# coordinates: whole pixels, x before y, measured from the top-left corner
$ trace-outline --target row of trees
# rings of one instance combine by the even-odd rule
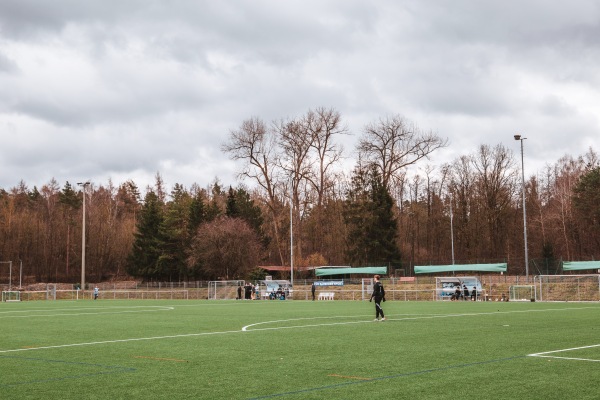
[[[439,167],[424,165],[419,169],[412,166],[423,161],[448,142],[431,132],[424,131],[399,116],[383,118],[365,127],[356,149],[357,159],[352,171],[343,170],[344,150],[338,143],[348,132],[338,111],[321,107],[296,118],[267,123],[256,117],[247,120],[229,134],[222,150],[240,163],[240,174],[250,186],[227,187],[217,181],[206,188],[176,184],[168,194],[158,173],[153,187],[146,188],[143,197],[135,182],[87,186],[86,193],[86,270],[91,281],[130,276],[148,280],[229,279],[250,277],[259,265],[289,265],[290,235],[294,238],[294,265],[389,265],[410,274],[414,265],[507,261],[512,273],[524,273],[521,180],[513,153],[502,145],[481,145],[478,150]],[[555,272],[558,260],[588,260],[600,257],[600,163],[593,149],[578,157],[566,156],[526,180],[526,198],[530,268],[533,273]],[[22,261],[26,276],[37,281],[79,281],[81,258],[82,188],[66,183],[62,187],[54,180],[40,188],[30,188],[23,182],[8,190],[0,189],[0,260]],[[8,273],[0,263],[0,283],[5,283]]]

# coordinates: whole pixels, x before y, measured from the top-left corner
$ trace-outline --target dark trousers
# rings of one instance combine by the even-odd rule
[[[382,297],[377,297],[377,296],[374,298],[375,300],[376,318],[379,318],[380,315],[382,319],[383,317],[384,319],[384,314],[383,310],[381,306]]]

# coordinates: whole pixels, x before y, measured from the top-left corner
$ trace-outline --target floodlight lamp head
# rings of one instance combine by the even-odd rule
[[[515,135],[514,134],[514,139],[517,140],[521,140],[521,135],[517,135],[519,134]]]

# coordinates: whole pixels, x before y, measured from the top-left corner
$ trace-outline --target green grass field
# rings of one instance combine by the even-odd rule
[[[597,382],[600,377],[600,303],[383,302],[388,321],[374,322],[374,303],[354,301],[127,301],[75,301],[0,303],[0,399],[304,399],[431,399],[450,398],[485,399],[599,399]]]

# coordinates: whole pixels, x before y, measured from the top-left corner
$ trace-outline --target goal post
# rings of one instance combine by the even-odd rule
[[[208,287],[208,300],[218,300],[237,299],[237,290],[239,286],[243,288],[245,281],[241,280],[230,280],[226,281],[210,281]]]
[[[372,292],[373,292],[374,280],[373,278],[363,278],[362,281],[361,290],[361,294],[362,300],[365,300],[370,299]]]
[[[535,285],[513,285],[509,287],[509,301],[535,301],[537,296],[536,289]]]
[[[20,295],[20,291],[2,291],[2,302],[16,302],[21,301]]]

